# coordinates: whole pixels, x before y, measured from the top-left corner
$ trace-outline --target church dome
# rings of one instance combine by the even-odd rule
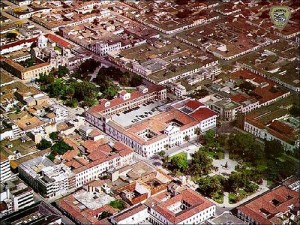
[[[39,36],[38,39],[38,43],[47,43],[48,40],[43,34]]]

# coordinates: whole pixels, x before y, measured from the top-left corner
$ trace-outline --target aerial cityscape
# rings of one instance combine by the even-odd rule
[[[0,225],[162,225],[166,224],[243,225],[300,225],[300,8],[300,1],[296,0],[54,0],[1,0],[0,5],[0,111]]]

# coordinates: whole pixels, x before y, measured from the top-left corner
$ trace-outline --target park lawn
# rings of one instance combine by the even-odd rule
[[[206,152],[211,158],[216,159],[224,159],[224,152],[222,151],[206,151]]]
[[[237,196],[237,193],[230,192],[229,195],[229,203],[235,203],[242,200],[248,196],[252,194],[253,193],[246,192],[245,190],[241,189],[238,190],[239,196]]]
[[[174,157],[178,157],[176,156],[180,157],[182,156],[186,158],[187,158],[187,153],[185,152],[181,152],[177,154],[170,157],[169,156],[168,162],[171,162],[171,159]]]
[[[263,160],[259,160],[257,164],[259,164],[255,167],[258,171],[262,172],[264,171],[268,168],[267,164],[267,160],[261,159]]]
[[[215,193],[212,195],[212,199],[216,202],[220,204],[222,204],[224,201],[224,194],[222,193]]]
[[[236,203],[236,195],[234,193],[230,192],[228,196],[229,200],[230,205],[231,204]]]
[[[61,48],[57,46],[56,47],[55,45],[54,50],[56,50],[60,52],[62,52],[62,48]]]

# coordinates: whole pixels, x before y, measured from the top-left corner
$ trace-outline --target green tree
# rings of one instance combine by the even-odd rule
[[[200,148],[193,156],[190,167],[190,171],[192,175],[207,175],[210,171],[212,167],[212,161],[213,161],[207,154],[204,150],[204,148]]]
[[[187,169],[188,168],[188,164],[187,155],[185,154],[180,154],[173,156],[171,159],[171,164],[176,168],[181,171],[183,171]]]
[[[61,77],[65,76],[65,75],[69,74],[70,71],[69,70],[66,66],[63,66],[59,65],[58,68],[58,76]]]
[[[74,82],[71,84],[72,88],[74,88],[75,91],[74,96],[79,101],[85,100],[83,99],[85,98],[95,98],[97,93],[97,91],[96,87],[93,83],[86,81],[82,81],[84,82]]]
[[[63,82],[62,79],[57,79],[52,83],[51,83],[48,89],[49,93],[49,94],[51,97],[55,97],[57,98],[64,95],[66,88],[66,87]]]
[[[113,215],[113,214],[107,211],[105,211],[101,213],[98,217],[99,221],[100,220],[104,219]]]
[[[66,89],[65,93],[65,97],[68,99],[72,99],[75,93],[75,90],[73,86],[68,86]]]
[[[17,35],[17,33],[13,32],[7,32],[5,36],[7,37],[5,38],[12,39],[16,39]]]
[[[163,151],[161,151],[157,154],[162,157],[165,156],[166,152],[162,150]]]
[[[205,177],[201,177],[198,183],[199,186],[198,191],[205,196],[209,197],[211,198],[215,193],[219,193],[222,192],[223,187],[224,179],[223,177],[219,175],[217,175],[210,177],[211,176]]]
[[[75,97],[74,99],[67,100],[65,104],[70,107],[74,108],[78,107],[78,101]]]
[[[211,129],[207,131],[204,135],[204,139],[206,144],[209,145],[209,146],[214,144],[215,140],[215,134],[216,136],[215,130]]]
[[[195,153],[194,154],[189,167],[189,170],[192,175],[199,175],[199,176],[208,174],[212,168],[212,160],[202,148],[201,148]]]
[[[134,74],[131,76],[131,79],[129,83],[131,87],[136,87],[142,84],[143,80],[143,78],[141,76]]]
[[[57,142],[51,147],[52,152],[56,153],[60,155],[62,155],[69,150],[71,150],[74,148],[70,146],[62,140],[61,140]]]
[[[97,102],[95,98],[93,98],[85,97],[83,101],[83,106],[86,106],[90,107],[96,104]]]
[[[53,132],[49,134],[49,137],[54,141],[58,140],[58,133],[57,132]]]
[[[37,148],[40,150],[43,150],[51,147],[52,145],[52,143],[51,142],[46,140],[47,139],[43,139],[40,141],[41,142],[37,144]]]
[[[120,200],[113,200],[115,201],[111,201],[110,204],[111,207],[121,210],[125,209],[126,205],[124,201]]]
[[[272,139],[274,140],[266,141],[265,142],[265,146],[264,150],[267,157],[279,157],[284,153],[284,149],[280,141],[278,140]]]

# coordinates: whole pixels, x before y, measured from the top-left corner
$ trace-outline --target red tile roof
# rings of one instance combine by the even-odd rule
[[[252,98],[250,96],[246,96],[242,94],[238,94],[230,97],[232,101],[239,103],[241,103],[250,99]]]
[[[73,203],[76,202],[76,198],[72,195],[67,196],[61,199],[57,202],[59,208],[60,208],[70,215],[82,224],[101,224],[99,220],[97,219],[97,215],[98,215],[105,211],[109,212],[113,214],[117,212],[117,210],[108,205],[105,205],[100,208],[94,210],[92,209],[87,208],[82,210],[78,207],[79,206]]]
[[[217,114],[211,110],[207,108],[201,108],[190,114],[190,116],[191,116],[199,121],[199,122],[205,120],[214,116],[217,116]]]
[[[165,201],[162,201],[163,198],[167,197],[168,193],[169,192],[164,192],[157,195],[149,199],[146,203],[149,207],[156,211],[172,223],[177,224],[183,221],[204,210],[214,205],[214,204],[198,193],[190,189],[186,189],[179,194]],[[190,207],[182,211],[178,214],[176,214],[169,210],[168,207],[169,206],[179,201],[183,201],[187,202],[190,206]]]
[[[145,210],[147,207],[145,205],[141,204],[134,206],[133,207],[128,209],[113,217],[116,222],[119,222],[129,217],[131,217],[140,212],[141,211]]]
[[[68,166],[73,167],[74,171],[72,172],[76,173],[79,173],[89,168],[91,168],[104,162],[113,160],[115,158],[119,157],[123,157],[133,153],[133,150],[129,147],[122,143],[118,141],[114,142],[112,146],[111,147],[109,143],[108,145],[107,140],[100,139],[102,140],[96,141],[88,140],[83,143],[82,145],[85,149],[88,154],[87,157],[90,161],[85,160],[84,158],[78,157],[74,157],[74,158],[65,164]]]
[[[232,79],[241,79],[245,80],[247,79],[252,80],[257,83],[260,84],[264,83],[268,83],[268,85],[264,87],[256,87],[254,90],[255,94],[261,97],[261,98],[258,99],[260,103],[260,104],[264,103],[288,93],[288,91],[284,90],[281,89],[276,92],[272,92],[270,91],[275,85],[276,87],[276,83],[263,77],[248,70],[240,70],[236,72],[235,72],[230,75]]]
[[[116,106],[121,104],[125,102],[129,102],[140,97],[144,95],[148,95],[150,93],[158,92],[166,88],[162,87],[164,86],[156,85],[150,85],[148,88],[148,92],[144,94],[139,91],[138,90],[131,93],[131,97],[129,99],[125,100],[124,100],[120,97],[115,98],[109,101],[111,103],[110,104],[108,107],[105,107],[105,103],[108,102],[108,100],[104,99],[101,99],[99,103],[101,104],[91,107],[88,111],[88,112],[93,113],[100,113],[105,110]]]
[[[0,50],[6,49],[9,48],[20,45],[26,43],[33,43],[37,41],[37,37],[33,37],[35,38],[25,39],[27,40],[22,40],[8,44],[0,46]]]
[[[45,36],[50,40],[53,42],[57,43],[58,46],[67,48],[71,48],[72,46],[71,44],[60,37],[57,36],[52,34],[46,34]]]
[[[284,186],[282,186],[272,190],[267,193],[244,205],[237,208],[238,210],[254,220],[260,224],[274,224],[270,221],[272,221],[276,218],[276,214],[281,213],[287,212],[290,205],[299,205],[299,194],[295,191],[293,191],[288,188]],[[275,200],[278,201],[278,205],[271,202]]]
[[[192,108],[190,109],[194,110],[200,107],[200,106],[204,106],[205,105],[200,102],[196,100],[190,100],[184,105],[187,107]]]

